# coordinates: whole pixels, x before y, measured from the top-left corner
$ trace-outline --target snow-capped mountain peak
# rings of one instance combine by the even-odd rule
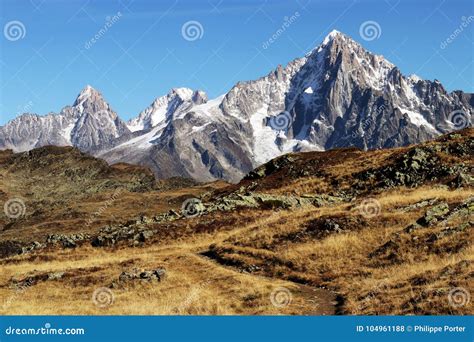
[[[100,93],[90,85],[86,85],[81,91],[78,96],[78,98],[82,98],[91,96],[94,93]]]
[[[127,162],[150,166],[158,177],[184,176],[206,181],[218,178],[233,181],[239,180],[245,173],[271,159],[287,152],[310,150],[323,150],[337,147],[354,146],[364,149],[384,148],[422,142],[454,128],[452,113],[460,114],[456,122],[472,124],[474,95],[456,91],[449,94],[438,81],[425,81],[416,76],[404,76],[397,67],[382,56],[371,53],[344,33],[334,30],[327,35],[320,44],[303,57],[276,68],[257,80],[237,82],[228,93],[209,101],[204,92],[187,88],[173,88],[165,95],[157,98],[135,118],[124,125],[99,92],[88,85],[81,91],[73,106],[64,108],[61,113],[45,116],[23,115],[0,128],[0,147],[24,150],[48,144],[73,145],[101,157],[111,163]]]
[[[159,125],[164,125],[169,118],[181,111],[189,110],[192,106],[201,104],[207,102],[207,96],[203,91],[197,90],[193,90],[189,88],[172,88],[167,95],[156,98],[151,105],[144,110],[135,118],[130,120],[127,124],[128,127],[132,132],[150,129]]]
[[[93,113],[102,110],[106,110],[110,109],[108,104],[105,100],[101,93],[88,84],[86,87],[84,87],[77,97],[72,107],[76,107],[81,114],[86,111]]]
[[[45,116],[33,114],[24,114],[16,118],[0,128],[0,146],[19,152],[46,145],[56,145],[60,146],[73,145],[86,151],[90,151],[100,146],[104,148],[117,138],[129,132],[125,124],[110,107],[103,97],[101,93],[88,84],[78,95],[72,106],[66,106],[58,113],[51,113]]]
[[[78,105],[92,99],[102,98],[102,97],[101,93],[89,85],[86,85],[81,91],[78,95],[73,105],[74,106]]]
[[[337,37],[344,37],[344,34],[337,30],[332,30],[323,40],[321,44],[323,46],[327,45],[328,43]]]

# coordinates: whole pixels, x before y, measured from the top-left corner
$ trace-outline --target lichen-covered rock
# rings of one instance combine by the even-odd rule
[[[431,144],[414,147],[394,158],[390,157],[387,161],[387,165],[381,167],[365,170],[354,174],[354,177],[362,181],[361,184],[356,184],[356,188],[360,189],[369,188],[389,188],[398,186],[417,187],[428,182],[435,182],[445,184],[451,181],[451,185],[456,187],[471,186],[473,178],[469,169],[469,165],[465,162],[466,158],[471,158],[474,154],[474,142],[471,138],[464,141],[458,141],[449,135],[444,138]],[[451,160],[450,164],[446,162],[446,155]]]
[[[449,207],[447,203],[441,203],[428,209],[424,216],[417,220],[417,223],[422,226],[428,226],[438,221],[438,219],[450,212],[449,211]]]
[[[276,195],[261,193],[255,193],[249,192],[245,194],[235,193],[228,195],[206,205],[203,212],[224,211],[233,210],[237,208],[251,208],[274,209],[290,209],[307,206],[320,206],[324,204],[339,203],[348,200],[345,198],[327,195],[304,195],[300,196],[282,195]]]
[[[243,179],[257,179],[262,178],[268,176],[277,171],[283,167],[289,165],[294,161],[294,157],[290,155],[285,155],[280,157],[276,158],[261,166],[255,169],[246,175]]]
[[[450,184],[456,188],[458,188],[474,186],[474,177],[471,175],[466,173],[460,172],[456,175],[456,176]]]
[[[418,209],[423,208],[430,205],[434,205],[438,200],[437,198],[432,198],[434,199],[429,199],[425,200],[400,208],[400,210],[405,212],[414,210]]]
[[[156,282],[160,282],[164,280],[166,275],[166,270],[162,267],[151,270],[144,270],[134,269],[130,271],[125,271],[120,274],[116,282],[112,283],[112,287],[116,287],[118,285],[124,285],[130,282],[137,281]]]
[[[48,235],[46,239],[46,243],[52,245],[60,244],[64,248],[74,248],[76,247],[78,242],[82,242],[82,241],[90,239],[90,236],[87,234],[82,234],[80,233],[78,234],[65,235],[61,234],[52,234]]]

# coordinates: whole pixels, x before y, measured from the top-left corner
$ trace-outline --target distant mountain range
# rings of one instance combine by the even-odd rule
[[[372,54],[345,34],[333,30],[320,45],[304,57],[293,60],[285,67],[280,66],[266,76],[254,81],[239,82],[225,95],[209,100],[204,92],[185,88],[172,89],[167,95],[158,98],[135,118],[127,122],[121,120],[98,91],[88,86],[80,93],[73,105],[45,116],[27,113],[12,120],[0,129],[0,148],[24,151],[46,145],[71,145],[111,163],[124,162],[149,166],[160,179],[175,176],[189,177],[202,181],[221,179],[236,182],[250,170],[282,154],[295,151],[326,150],[339,147],[354,146],[364,149],[388,148],[422,142],[447,132],[472,125],[474,114],[474,95],[456,91],[448,93],[438,81],[422,80],[415,76],[405,77],[396,67],[381,56]]]

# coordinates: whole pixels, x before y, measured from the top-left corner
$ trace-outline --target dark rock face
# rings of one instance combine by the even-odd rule
[[[294,113],[291,137],[305,136],[311,142],[328,149],[336,147],[354,146],[363,149],[371,149],[401,146],[434,138],[440,134],[439,124],[447,124],[449,114],[458,109],[464,109],[467,121],[471,116],[473,96],[469,94],[447,93],[438,82],[424,81],[403,76],[397,68],[382,57],[369,53],[358,44],[343,34],[335,33],[329,40],[311,54],[306,62],[292,79],[288,97],[285,102],[286,110]],[[311,87],[311,93],[303,92],[306,87]]]
[[[157,134],[152,147],[140,154],[138,162],[151,166],[159,176],[180,175],[206,181],[217,178],[235,181],[251,170],[280,155],[290,152],[331,149],[352,146],[362,149],[373,149],[403,146],[428,140],[448,131],[456,129],[449,114],[460,111],[465,126],[470,126],[474,100],[473,95],[460,92],[447,93],[439,82],[424,81],[414,77],[406,77],[392,64],[382,57],[370,53],[343,33],[332,32],[321,45],[304,58],[296,59],[284,67],[280,66],[266,76],[254,81],[240,82],[221,98],[207,102],[206,106],[194,106],[186,113],[176,116]],[[113,150],[104,155],[105,159],[119,157],[127,152]],[[248,177],[259,177],[253,173]]]

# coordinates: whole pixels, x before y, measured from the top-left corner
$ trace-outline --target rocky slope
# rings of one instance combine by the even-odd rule
[[[150,172],[141,167],[120,164],[109,167],[103,162],[69,147],[48,147],[18,154],[0,152],[0,204],[16,197],[23,198],[26,210],[16,217],[0,215],[0,298],[14,298],[0,306],[2,314],[224,314],[268,315],[377,314],[385,315],[430,314],[459,315],[473,313],[469,291],[473,280],[474,132],[472,128],[445,135],[433,141],[407,147],[369,151],[347,148],[318,152],[300,152],[278,157],[252,171],[237,184],[185,185],[171,190],[155,185]],[[99,306],[91,299],[99,288],[113,298],[106,306]]]
[[[71,144],[111,162],[129,162],[149,166],[159,178],[177,176],[188,177],[203,181],[224,179],[236,182],[247,172],[271,159],[288,152],[332,149],[336,147],[354,146],[363,149],[375,149],[400,146],[426,141],[444,133],[472,125],[474,96],[460,91],[448,93],[439,82],[422,80],[415,76],[405,77],[400,70],[381,56],[372,54],[343,33],[333,31],[309,54],[273,71],[258,80],[238,83],[225,95],[209,101],[203,92],[182,88],[172,90],[168,95],[156,99],[153,104],[125,126],[102,100],[88,94],[90,87],[83,91],[72,108],[68,107],[59,115],[51,115],[45,118],[27,115],[14,120],[0,129],[0,146],[23,150],[47,144]],[[97,110],[105,110],[105,128],[98,126]]]
[[[0,214],[0,240],[15,238],[30,240],[52,234],[76,233],[89,233],[109,223],[126,221],[140,214],[153,214],[169,207],[169,196],[184,187],[192,188],[196,184],[192,181],[175,178],[167,180],[156,181],[151,169],[140,166],[121,163],[110,166],[103,160],[95,158],[73,147],[47,146],[16,154],[10,150],[0,151],[0,201],[2,210]],[[199,192],[198,186],[195,191]]]

